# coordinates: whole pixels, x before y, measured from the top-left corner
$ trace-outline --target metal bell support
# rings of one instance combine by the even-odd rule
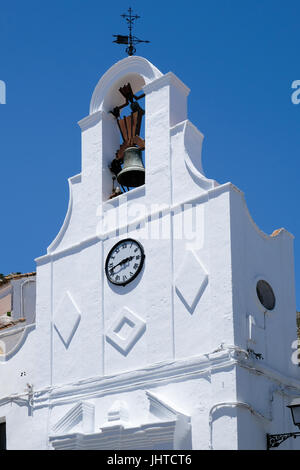
[[[117,180],[120,185],[128,187],[137,187],[143,185],[145,182],[145,169],[142,162],[141,150],[136,147],[129,147],[124,151],[124,155],[123,159],[124,163],[123,168],[117,176]]]

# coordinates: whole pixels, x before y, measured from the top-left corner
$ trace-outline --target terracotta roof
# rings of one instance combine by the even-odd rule
[[[5,284],[12,280],[19,279],[26,277],[36,276],[36,272],[32,272],[28,273],[12,273],[5,276],[1,276],[0,274],[0,287]]]
[[[2,324],[2,326],[0,323],[0,330],[8,328],[14,326],[19,323],[27,321],[26,320],[25,318],[21,318],[16,320],[10,320],[12,321],[6,324]]]
[[[274,231],[273,232],[271,235],[271,237],[275,237],[279,235],[279,234],[282,230],[286,230],[284,228],[280,228]]]

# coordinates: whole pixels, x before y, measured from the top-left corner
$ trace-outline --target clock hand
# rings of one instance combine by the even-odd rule
[[[117,266],[125,264],[127,262],[132,260],[133,258],[133,256],[129,257],[124,259],[119,263],[111,268],[111,271],[113,271]]]

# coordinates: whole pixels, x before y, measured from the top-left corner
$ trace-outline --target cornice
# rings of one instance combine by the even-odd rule
[[[80,242],[71,245],[61,250],[56,250],[56,246],[68,223],[72,202],[70,199],[70,207],[67,213],[66,218],[60,231],[56,238],[48,248],[48,253],[35,259],[36,265],[42,265],[59,258],[70,255],[77,251],[81,251],[86,247],[100,242],[112,236],[115,237],[116,229],[114,228],[85,239]],[[179,208],[185,204],[199,204],[207,202],[211,198],[217,197],[225,192],[229,192],[233,186],[230,182],[225,184],[216,186],[199,195],[173,205],[164,206],[164,214],[172,213],[176,214]],[[160,213],[162,209],[160,209],[155,212],[148,212],[143,216],[128,223],[128,224],[118,227],[119,233],[123,233],[148,219],[149,217],[154,217]],[[110,204],[109,200],[104,204]],[[212,180],[214,185],[217,183]]]
[[[236,360],[234,357],[234,352],[230,350],[223,350],[217,352],[212,355],[206,355],[178,361],[158,363],[143,369],[127,372],[112,376],[98,377],[89,379],[75,383],[54,387],[50,390],[46,390],[35,397],[35,407],[44,406],[44,402],[50,401],[52,405],[70,403],[75,400],[86,400],[122,391],[127,391],[144,386],[150,387],[163,382],[169,382],[176,381],[180,378],[185,379],[198,377],[210,381],[210,374],[220,370],[234,367]]]
[[[95,377],[64,385],[50,386],[34,392],[34,409],[51,406],[74,403],[74,400],[79,401],[92,399],[114,393],[118,393],[144,387],[148,389],[154,386],[181,380],[201,378],[210,382],[212,375],[224,370],[232,370],[236,367],[243,367],[250,373],[263,375],[276,384],[280,384],[292,393],[299,395],[300,391],[300,378],[287,376],[256,360],[249,357],[247,352],[235,346],[227,346],[223,345],[217,350],[208,354],[176,361],[157,363],[145,368],[119,374],[113,376]],[[13,402],[18,403],[26,394],[5,396],[0,399],[0,406]]]
[[[102,120],[103,116],[103,111],[99,110],[101,111],[94,112],[94,113],[87,116],[79,121],[78,120],[78,125],[79,125],[82,131],[84,131],[92,127]]]
[[[148,423],[140,426],[130,427],[125,427],[121,425],[112,427],[97,433],[87,434],[78,433],[66,434],[58,436],[50,436],[49,440],[53,447],[58,450],[69,449],[81,449],[106,450],[112,447],[120,450],[131,449],[150,449],[162,442],[167,442],[172,445],[174,440],[176,424],[176,420]]]
[[[73,205],[73,185],[82,183],[81,182],[81,173],[80,173],[68,179],[69,189],[69,200],[67,212],[64,221],[60,230],[56,237],[53,241],[49,246],[47,250],[47,254],[50,254],[58,246],[64,235],[69,225],[72,213]],[[40,261],[43,257],[41,257],[36,259],[36,262]]]
[[[75,425],[80,421],[87,420],[91,423],[89,427],[91,432],[93,426],[94,414],[95,410],[94,405],[86,402],[81,402],[77,404],[68,412],[54,425],[52,429],[55,434],[62,433],[67,433]]]
[[[172,72],[168,72],[168,73],[155,80],[148,84],[143,87],[143,91],[147,94],[152,93],[150,92],[156,91],[163,87],[168,85],[171,86],[171,85],[177,88],[178,89],[186,96],[190,93],[190,89],[173,73]]]

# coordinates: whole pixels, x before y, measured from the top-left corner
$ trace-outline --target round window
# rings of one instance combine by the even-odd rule
[[[257,295],[261,304],[267,309],[269,310],[273,310],[275,306],[275,296],[272,288],[267,282],[263,280],[259,280],[257,283],[256,288]]]

